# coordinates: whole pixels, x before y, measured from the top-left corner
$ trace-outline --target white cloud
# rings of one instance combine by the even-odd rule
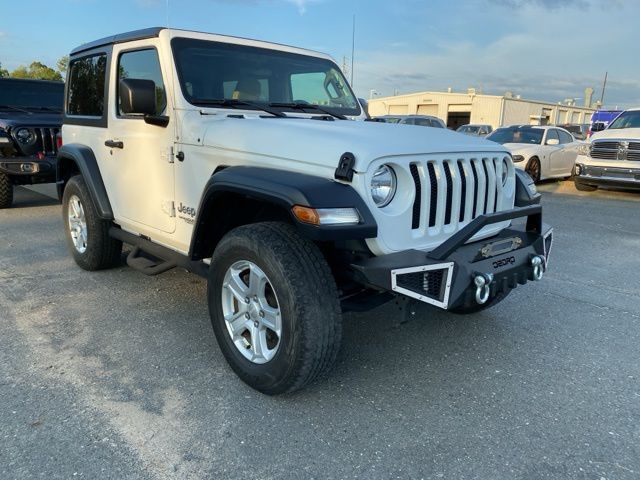
[[[306,13],[307,7],[309,4],[318,2],[316,1],[318,0],[286,0],[287,2],[292,4],[296,6],[298,10],[300,15],[304,15]]]

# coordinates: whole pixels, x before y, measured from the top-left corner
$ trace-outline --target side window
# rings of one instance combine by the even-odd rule
[[[423,126],[432,127],[433,125],[430,119],[422,118],[416,118],[414,119],[415,125]]]
[[[67,105],[67,115],[83,116],[90,117],[102,117],[104,112],[104,90],[106,74],[106,68],[107,58],[105,53],[89,56],[70,61],[69,71]]]
[[[545,142],[547,142],[552,139],[555,139],[559,141],[559,138],[556,129],[548,129],[547,132],[547,134]]]
[[[565,144],[572,143],[574,140],[570,134],[561,130],[557,130],[561,144]]]
[[[136,50],[135,51],[125,52],[120,55],[118,62],[118,72],[117,85],[119,85],[120,80],[125,78],[151,80],[155,83],[156,95],[156,114],[162,114],[166,107],[166,94],[157,53],[155,49]],[[120,116],[119,94],[118,96],[118,113]]]
[[[407,118],[399,120],[399,123],[410,125],[415,125],[415,121],[414,118]]]

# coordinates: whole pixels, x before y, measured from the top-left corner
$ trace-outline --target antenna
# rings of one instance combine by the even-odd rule
[[[353,89],[354,85],[354,79],[353,81],[354,73],[354,63],[355,41],[355,35],[356,17],[354,13],[353,17],[352,34],[352,48],[351,63],[350,80],[351,86]]]
[[[608,72],[605,72],[605,75],[602,90],[600,102],[601,105],[603,105],[603,101],[606,87]]]
[[[166,27],[168,28],[170,27],[169,20],[169,0],[166,0]]]

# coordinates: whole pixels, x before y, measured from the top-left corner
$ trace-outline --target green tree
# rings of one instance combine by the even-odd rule
[[[9,74],[8,70],[2,68],[2,64],[0,62],[0,78],[4,77],[8,77],[9,75]]]
[[[28,67],[20,66],[13,71],[10,76],[14,78],[36,79],[47,80],[62,80],[61,73],[53,69],[38,61],[34,61]]]
[[[66,73],[68,68],[69,60],[69,56],[65,55],[58,60],[56,64],[57,71],[66,76]]]

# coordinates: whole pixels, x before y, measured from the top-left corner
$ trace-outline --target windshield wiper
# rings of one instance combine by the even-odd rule
[[[11,105],[0,105],[0,108],[5,109],[9,109],[26,113],[30,114],[33,113],[23,108]]]
[[[304,110],[313,110],[321,112],[341,120],[348,120],[346,116],[331,111],[318,105],[300,102],[292,102],[288,103],[269,103],[269,106],[280,108],[291,108],[299,110],[304,112]]]
[[[39,106],[37,107],[26,107],[28,108],[32,108],[40,110],[49,111],[59,113],[61,113],[63,109],[51,107],[45,106]]]
[[[212,100],[206,99],[195,99],[190,102],[195,105],[216,107],[215,106],[235,108],[245,106],[260,110],[278,117],[283,118],[287,117],[287,115],[266,105],[261,104],[248,101],[231,99],[216,99]]]

